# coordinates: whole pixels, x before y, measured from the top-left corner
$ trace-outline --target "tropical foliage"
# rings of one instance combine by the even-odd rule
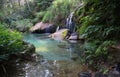
[[[39,10],[41,11],[37,13],[37,17],[40,17],[43,22],[47,22],[45,21],[49,22],[53,22],[57,24],[65,23],[65,20],[68,16],[73,10],[73,8],[74,10],[77,5],[78,5],[79,1],[80,0],[54,0],[51,4],[51,6],[46,8],[45,10],[44,8],[44,11]],[[43,0],[43,1],[41,3],[45,1]],[[50,4],[49,1],[48,3]]]
[[[0,60],[1,58],[4,59],[8,59],[5,57],[7,57],[11,54],[17,54],[17,53],[22,51],[24,47],[23,48],[22,36],[19,32],[6,29],[4,26],[6,25],[4,24],[0,24]]]
[[[109,56],[109,49],[113,44],[114,46],[118,40],[119,42],[120,36],[120,9],[119,11],[120,5],[120,0],[32,0],[25,0],[25,2],[26,3],[22,4],[19,2],[15,2],[15,4],[12,3],[15,1],[11,0],[0,0],[0,23],[3,23],[1,24],[0,25],[0,48],[1,50],[0,55],[5,54],[15,53],[19,51],[21,51],[21,46],[23,49],[22,42],[22,38],[21,34],[15,31],[11,32],[7,29],[6,30],[5,26],[8,28],[17,29],[17,27],[30,27],[34,24],[41,21],[45,22],[49,22],[54,23],[58,25],[65,25],[66,19],[69,15],[72,11],[73,12],[76,7],[78,7],[81,2],[83,3],[83,6],[79,8],[75,11],[73,20],[75,21],[77,26],[77,30],[82,38],[84,38],[86,42],[85,43],[83,49],[84,47],[85,52],[84,57],[83,57],[85,61],[83,62],[86,62],[90,64],[92,64],[97,61],[100,62],[102,59],[103,61],[106,60],[113,58]],[[3,24],[6,23],[7,25]],[[21,0],[17,0],[19,1]]]
[[[77,25],[79,25],[77,30],[78,30],[81,35],[81,37],[86,39],[87,43],[85,43],[85,49],[86,51],[85,58],[88,59],[87,62],[89,61],[90,63],[91,65],[94,62],[103,60],[102,61],[110,59],[109,54],[109,47],[110,47],[115,44],[116,41],[119,40],[120,36],[119,37],[120,31],[120,19],[119,21],[120,15],[120,10],[117,10],[120,8],[119,3],[120,5],[120,1],[118,0],[103,0],[105,1],[99,0],[83,0],[84,4],[84,6],[77,11],[75,15],[76,19]],[[90,61],[88,60],[92,60]]]

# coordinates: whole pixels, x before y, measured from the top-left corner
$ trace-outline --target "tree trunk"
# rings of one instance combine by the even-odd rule
[[[19,7],[20,5],[21,7],[21,5],[20,1],[22,0],[18,0]]]
[[[30,12],[31,12],[31,8],[30,8],[28,0],[25,0],[25,1]]]

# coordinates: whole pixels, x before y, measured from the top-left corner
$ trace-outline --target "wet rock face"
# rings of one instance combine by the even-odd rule
[[[55,24],[47,23],[40,22],[34,25],[34,26],[30,28],[30,32],[35,33],[51,33],[55,32],[57,27],[55,26],[53,25]]]
[[[72,33],[69,38],[69,40],[78,40],[79,38],[79,34],[75,32],[76,33]]]
[[[66,38],[64,37],[66,37],[68,33],[68,29],[60,29],[62,30],[58,30],[58,31],[54,33],[49,36],[50,37],[57,40],[62,40]]]

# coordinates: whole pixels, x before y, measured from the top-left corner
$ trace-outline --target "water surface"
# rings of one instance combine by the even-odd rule
[[[80,48],[81,44],[79,43],[71,43],[67,41],[63,40],[55,40],[48,37],[49,34],[25,34],[24,37],[24,41],[28,42],[35,45],[36,49],[36,52],[41,55],[43,55],[44,58],[48,60],[70,60],[70,57],[72,57],[72,55],[77,54],[75,55],[80,55],[82,53]]]
[[[78,77],[78,74],[82,71],[86,71],[87,69],[87,67],[85,66],[80,64],[80,60],[79,58],[76,60],[71,60],[72,57],[76,56],[81,55],[83,50],[81,49],[81,45],[83,45],[79,42],[75,42],[75,41],[71,43],[71,42],[63,40],[54,40],[48,37],[49,34],[24,34],[24,41],[28,42],[35,45],[36,49],[36,53],[37,53],[43,56],[43,59],[38,59],[37,61],[19,60],[14,61],[11,63],[12,65],[11,67],[9,64],[5,66],[4,67],[7,71],[3,73],[1,73],[2,75],[0,77]],[[2,68],[3,70],[3,66]]]

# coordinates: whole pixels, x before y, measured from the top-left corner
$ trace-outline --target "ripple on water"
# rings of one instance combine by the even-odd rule
[[[80,54],[79,55],[82,53],[80,47],[81,44],[79,43],[70,43],[66,41],[53,40],[53,39],[46,37],[49,35],[43,34],[25,34],[24,37],[24,41],[29,42],[35,45],[36,48],[36,52],[41,55],[43,55],[44,59],[39,62],[35,63],[33,62],[29,62],[27,63],[25,68],[27,69],[25,69],[26,73],[25,76],[28,77],[77,77],[79,72],[82,71],[86,71],[87,69],[86,65],[84,68],[80,63],[79,63],[71,60],[70,58],[76,54]]]
[[[26,72],[26,77],[77,77],[79,72],[84,71],[88,70],[87,69],[87,68],[85,65],[84,67],[78,63],[77,62],[69,61],[58,61],[54,60],[56,61],[47,61],[47,63],[40,64],[34,65],[34,63],[28,63],[27,67],[29,67],[25,70]]]
[[[48,60],[70,60],[70,58],[72,55],[73,54],[77,52],[81,53],[83,53],[79,51],[81,51],[80,44],[81,43],[70,43],[66,41],[60,41],[62,40],[58,41],[60,40],[54,40],[48,37],[48,34],[25,34],[24,37],[24,41],[34,44],[36,48],[36,52],[41,55],[43,55],[44,58]]]

